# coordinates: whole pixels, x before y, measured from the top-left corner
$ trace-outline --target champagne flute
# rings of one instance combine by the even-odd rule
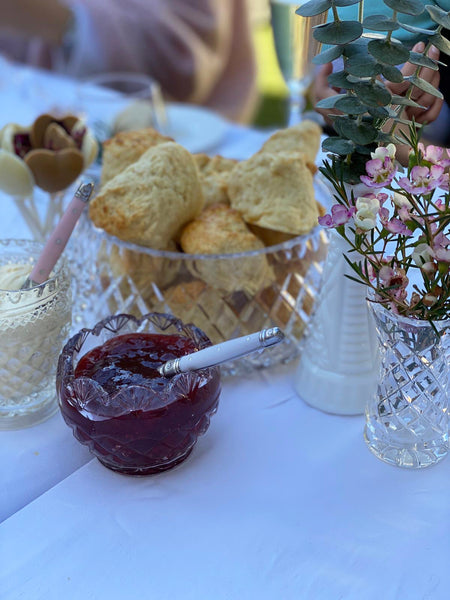
[[[321,44],[313,36],[313,27],[326,22],[327,18],[327,12],[313,17],[304,17],[296,14],[296,10],[307,0],[270,0],[271,20],[276,52],[280,69],[289,90],[289,113],[288,126],[293,125],[301,121],[305,102],[305,94],[313,78],[314,66],[311,59],[320,52]]]

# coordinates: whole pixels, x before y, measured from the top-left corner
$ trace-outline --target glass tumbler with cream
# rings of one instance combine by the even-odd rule
[[[42,283],[23,289],[24,285],[43,249],[42,244],[25,240],[0,240],[0,429],[5,430],[31,426],[48,418],[57,410],[55,379],[58,356],[70,329],[72,305],[70,275],[66,260],[61,256],[50,274]]]

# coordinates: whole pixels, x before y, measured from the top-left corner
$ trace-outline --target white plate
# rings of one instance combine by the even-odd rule
[[[166,108],[168,123],[167,129],[164,133],[169,136],[192,153],[206,152],[211,150],[218,146],[223,140],[229,125],[225,119],[216,113],[208,109],[202,107],[184,104],[168,104]]]

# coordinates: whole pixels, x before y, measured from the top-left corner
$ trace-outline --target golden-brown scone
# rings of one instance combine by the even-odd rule
[[[151,128],[131,131],[122,131],[103,143],[102,167],[101,176],[101,187],[131,164],[136,161],[150,148],[156,145],[174,140],[163,135]]]
[[[167,248],[184,225],[199,215],[204,205],[203,195],[196,166],[191,154],[181,146],[173,142],[167,142],[148,149],[142,156],[106,184],[90,204],[89,215],[96,226],[125,241],[157,249]]]
[[[169,285],[177,274],[178,266],[176,260],[167,258],[161,255],[156,254],[154,255],[125,248],[121,248],[114,244],[109,255],[109,260],[112,274],[115,279],[124,279],[128,278],[133,281],[135,288],[143,298],[147,297],[155,285],[159,288],[163,288]],[[174,242],[166,249],[173,252],[178,251]]]
[[[232,207],[240,212],[247,223],[273,230],[294,235],[306,234],[318,224],[318,211],[313,184],[313,177],[305,162],[303,154],[299,153],[277,153],[261,152],[240,163],[233,169],[230,179],[228,191]]]
[[[267,247],[280,244],[288,241],[296,236],[292,234],[285,233],[278,231],[257,226],[258,225],[248,225],[249,229],[260,239],[263,241],[265,246]],[[326,213],[326,209],[317,201],[318,215],[323,217]]]
[[[296,237],[295,235],[277,231],[270,229],[265,228],[250,224],[248,227],[264,244],[267,247],[277,245]]]
[[[191,222],[183,229],[180,239],[180,243],[184,252],[191,254],[205,254],[222,255],[261,250],[265,245],[247,227],[239,212],[224,204],[215,204],[206,208],[199,217]],[[252,293],[258,289],[264,280],[270,273],[270,268],[264,254],[256,254],[255,256],[241,257],[236,259],[226,258],[208,259],[200,260],[194,265],[195,275],[213,287],[230,292],[241,290],[246,290]]]
[[[205,207],[217,203],[222,203],[229,204],[229,200],[227,191],[229,177],[232,170],[238,161],[233,159],[229,159],[218,155],[211,157],[205,154],[195,154],[194,158],[198,167],[205,200]]]
[[[279,130],[272,135],[263,145],[260,151],[273,153],[282,152],[303,152],[307,158],[308,165],[314,173],[317,170],[315,166],[316,157],[319,150],[322,131],[321,127],[315,122],[310,120],[305,120],[294,126]]]
[[[237,336],[252,333],[255,329],[246,330],[245,325],[240,322],[239,314],[234,309],[230,300],[224,302],[224,294],[219,290],[213,289],[201,280],[195,279],[188,281],[184,281],[168,288],[164,294],[164,303],[154,309],[160,312],[170,312],[185,323],[192,323],[204,331],[214,344],[222,342]]]

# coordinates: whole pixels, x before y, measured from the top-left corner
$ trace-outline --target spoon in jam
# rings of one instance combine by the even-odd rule
[[[277,344],[283,341],[285,337],[281,329],[277,327],[273,327],[248,335],[226,341],[216,345],[211,346],[185,356],[168,361],[159,367],[160,374],[165,377],[170,377],[177,374],[206,368],[218,365],[227,361],[239,358],[254,352]]]
[[[90,181],[89,183],[82,183],[78,188],[59,222],[47,241],[30,274],[21,287],[21,289],[28,289],[38,286],[47,280],[52,270],[62,253],[76,224],[91,196],[94,186]]]

